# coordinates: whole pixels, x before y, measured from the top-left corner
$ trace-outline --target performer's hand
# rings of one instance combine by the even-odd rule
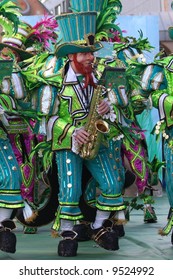
[[[84,128],[81,128],[75,131],[75,135],[74,137],[78,144],[81,145],[87,143],[89,140],[89,133],[84,130]]]
[[[110,111],[110,107],[108,101],[106,100],[102,100],[100,104],[98,105],[97,110],[99,115],[103,115],[109,112]]]

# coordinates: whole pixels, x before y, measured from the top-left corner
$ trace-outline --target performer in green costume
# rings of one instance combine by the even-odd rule
[[[16,249],[16,235],[12,231],[15,227],[15,223],[11,219],[12,214],[13,210],[19,209],[24,207],[23,199],[21,195],[21,191],[20,186],[21,186],[22,178],[19,166],[13,151],[11,144],[9,140],[7,131],[8,123],[7,116],[4,109],[14,110],[15,104],[11,98],[7,96],[0,96],[0,162],[0,225],[0,250],[10,253],[15,253]],[[9,35],[16,31],[18,24],[18,19],[19,11],[15,4],[10,1],[2,2],[0,5],[0,24],[4,25],[6,22],[6,27]],[[6,60],[0,59],[0,86],[2,85],[2,81],[4,77],[10,77],[12,72],[13,60]],[[12,8],[15,10],[12,12]]]
[[[173,196],[172,173],[172,117],[172,72],[173,58],[171,55],[167,57],[159,58],[161,54],[159,52],[159,56],[155,58],[153,62],[148,64],[140,63],[142,64],[135,64],[136,73],[141,78],[142,96],[145,98],[152,98],[152,103],[154,107],[158,109],[160,119],[155,126],[153,133],[160,139],[161,134],[163,138],[164,151],[165,169],[165,173],[164,177],[168,199],[170,204],[170,208],[168,216],[168,221],[165,227],[159,230],[159,234],[163,235],[167,235],[171,232],[173,225]],[[173,233],[170,241],[173,243]]]
[[[81,184],[82,166],[85,165],[99,184],[101,192],[97,200],[96,206],[97,208],[96,218],[93,224],[87,227],[88,235],[101,246],[108,250],[118,250],[118,238],[116,233],[108,230],[107,226],[104,226],[104,221],[110,218],[112,212],[119,211],[125,209],[121,192],[123,182],[117,177],[116,166],[116,161],[110,150],[116,148],[109,142],[109,138],[101,136],[101,146],[96,142],[98,149],[93,158],[86,159],[83,155],[81,151],[82,146],[87,149],[91,131],[85,129],[86,122],[90,122],[90,118],[97,118],[89,114],[90,110],[95,115],[99,114],[101,118],[104,114],[113,124],[116,118],[116,113],[110,105],[111,102],[104,98],[106,91],[103,87],[96,86],[98,82],[94,76],[92,66],[94,59],[93,52],[101,48],[101,44],[94,41],[95,29],[96,12],[84,12],[69,14],[57,17],[59,26],[63,39],[63,43],[59,44],[55,51],[57,57],[63,57],[68,56],[68,61],[64,67],[62,88],[58,94],[55,103],[57,110],[57,115],[50,118],[48,123],[47,140],[52,142],[52,150],[56,152],[56,157],[60,189],[59,196],[59,206],[57,210],[56,218],[52,228],[60,233],[63,239],[58,246],[58,254],[61,256],[69,256],[76,255],[77,251],[77,235],[73,229],[74,223],[83,217],[82,213],[79,207],[79,200],[82,193]],[[66,32],[70,26],[69,22],[75,22],[78,33]],[[80,28],[79,22],[87,25],[85,30]],[[125,92],[122,98],[125,103],[126,99]],[[92,130],[94,129],[94,124],[91,124]],[[65,27],[65,35],[63,31],[63,26]],[[116,160],[121,161],[121,157]]]

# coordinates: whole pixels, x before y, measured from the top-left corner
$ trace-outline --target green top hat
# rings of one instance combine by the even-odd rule
[[[55,49],[55,54],[59,57],[64,57],[68,55],[69,54],[81,52],[94,52],[102,48],[102,44],[99,42],[95,42],[96,22],[97,13],[95,12],[82,12],[80,13],[70,13],[62,15],[56,17],[59,27],[60,32],[62,37],[62,41],[61,44],[57,45]]]
[[[103,4],[107,3],[108,0],[70,0],[70,4],[71,8],[74,12],[79,12],[90,11],[94,11],[98,12],[102,10]]]
[[[25,50],[26,49],[25,44],[28,37],[32,29],[32,28],[28,23],[24,22],[21,21],[18,26],[18,32],[13,34],[11,37],[7,37],[6,34],[3,36],[2,41],[0,44],[0,50],[2,50],[4,48],[9,48],[13,50],[18,53],[22,61],[23,60],[27,59],[33,56],[34,55],[30,53]]]

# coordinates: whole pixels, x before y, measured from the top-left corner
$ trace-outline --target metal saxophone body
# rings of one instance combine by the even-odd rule
[[[100,102],[102,98],[102,85],[97,85],[96,89],[95,87],[90,107],[90,111],[88,115],[86,124],[85,125],[85,129],[89,134],[89,141],[85,144],[83,144],[80,150],[79,154],[82,158],[87,159],[93,159],[97,156],[100,145],[102,141],[103,134],[107,134],[109,130],[109,126],[107,122],[101,119],[97,111],[97,107]]]

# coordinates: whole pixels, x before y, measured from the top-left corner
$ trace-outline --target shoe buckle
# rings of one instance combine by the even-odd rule
[[[114,224],[112,220],[110,219],[108,219],[104,221],[103,226],[105,228],[109,231],[111,231],[113,227]]]
[[[94,236],[94,240],[97,242],[100,238],[100,237],[106,233],[107,231],[107,229],[105,228],[101,228],[98,233]]]
[[[64,240],[68,240],[66,239],[71,240],[77,239],[76,238],[78,234],[74,231],[63,231],[60,235],[62,236]]]

